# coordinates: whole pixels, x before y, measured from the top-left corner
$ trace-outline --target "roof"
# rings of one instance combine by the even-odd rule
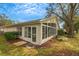
[[[30,21],[21,23],[11,25],[7,26],[4,27],[14,27],[27,25],[32,24],[38,24],[42,22],[50,19],[51,18],[55,18],[57,17],[53,16],[52,17],[40,19]]]

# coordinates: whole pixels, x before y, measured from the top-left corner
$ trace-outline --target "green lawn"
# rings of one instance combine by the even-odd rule
[[[66,37],[61,36],[63,37],[60,38],[64,39],[62,41],[56,40],[52,40],[51,42],[47,43],[47,45],[37,48],[31,48],[21,47],[23,46],[19,47],[15,46],[11,44],[8,44],[4,36],[2,36],[4,35],[0,36],[0,55],[3,56],[26,56],[24,55],[29,56],[33,56],[31,55],[35,56],[34,55],[40,56],[38,55],[42,56],[41,55],[47,56],[45,55],[79,55],[79,35],[78,33],[75,37],[77,38],[71,38],[73,39],[67,38],[67,40],[64,40]]]

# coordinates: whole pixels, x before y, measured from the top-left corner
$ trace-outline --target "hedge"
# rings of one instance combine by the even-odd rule
[[[58,31],[58,35],[64,35],[65,34],[64,30],[60,29]]]
[[[13,40],[17,38],[19,34],[19,32],[7,32],[5,33],[4,34],[4,35],[7,41],[8,40]]]

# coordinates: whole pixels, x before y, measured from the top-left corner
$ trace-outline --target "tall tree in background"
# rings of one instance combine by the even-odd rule
[[[47,16],[46,14],[45,18],[48,18],[52,16],[53,15],[52,10],[53,9],[49,6],[51,5],[50,3],[48,8],[46,8],[47,12]],[[59,20],[56,19],[58,27],[58,29],[60,29]],[[53,3],[53,5],[54,5],[54,4]]]
[[[5,26],[13,24],[13,21],[8,18],[5,14],[0,14],[0,26]]]
[[[66,28],[65,28],[67,32],[69,37],[74,37],[74,17],[78,12],[79,8],[79,4],[75,3],[63,4],[58,3],[60,4],[56,4],[50,3],[48,9],[47,9],[51,14],[55,15],[65,22],[65,24]],[[49,16],[48,14],[47,16]],[[50,10],[51,10],[51,11],[50,12]]]
[[[79,33],[79,16],[75,16],[74,19],[75,19],[74,24],[76,32],[77,33]]]

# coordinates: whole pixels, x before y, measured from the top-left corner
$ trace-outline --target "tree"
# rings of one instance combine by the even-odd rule
[[[5,14],[0,14],[0,26],[5,26],[13,24],[13,21],[8,18]]]
[[[79,31],[79,16],[75,16],[74,19],[75,19],[74,24],[75,30],[77,34]]]
[[[79,21],[74,24],[76,33],[78,33],[79,31]]]
[[[74,16],[77,15],[79,8],[79,4],[75,3],[63,4],[57,3],[59,4],[54,4],[50,3],[48,9],[47,10],[52,14],[58,17],[65,22],[66,28],[65,28],[67,32],[69,37],[74,37]],[[49,11],[50,10],[52,11]]]
[[[52,8],[50,7],[50,3],[48,8],[46,8],[47,12],[47,16],[46,14],[45,18],[48,18],[52,16]],[[55,20],[57,21],[58,29],[60,29],[60,25],[59,24],[61,20],[59,21],[60,20]],[[54,5],[54,4],[53,3],[53,5]]]

